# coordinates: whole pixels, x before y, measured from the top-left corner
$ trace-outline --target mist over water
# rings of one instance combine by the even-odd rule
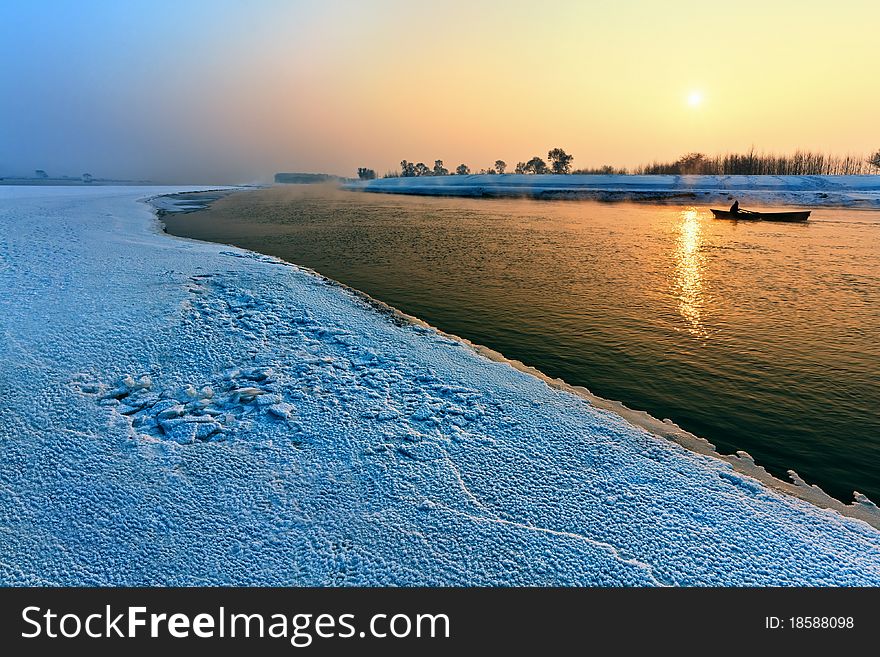
[[[393,196],[347,192],[317,186],[276,188],[232,195],[205,212],[166,218],[169,232],[242,246],[302,264],[366,292],[444,330],[488,346],[554,376],[676,423],[716,444],[722,453],[744,450],[782,478],[789,468],[841,499],[850,501],[853,489],[880,500],[880,295],[880,212],[830,209],[816,210],[807,225],[714,221],[706,208],[642,204],[604,204],[586,201],[487,200]]]

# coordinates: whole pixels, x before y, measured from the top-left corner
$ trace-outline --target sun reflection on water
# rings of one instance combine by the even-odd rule
[[[702,262],[700,251],[702,241],[700,221],[696,209],[691,208],[682,211],[678,228],[679,232],[675,254],[675,288],[678,301],[678,312],[687,323],[687,331],[699,338],[706,338],[708,334],[703,324],[703,312],[704,306],[703,291]]]

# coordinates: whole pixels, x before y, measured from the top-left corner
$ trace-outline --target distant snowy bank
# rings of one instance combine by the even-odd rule
[[[0,419],[0,585],[177,584],[346,585],[880,585],[880,531],[865,522],[787,495],[748,475],[747,456],[727,461],[675,444],[675,428],[629,412],[436,331],[300,267],[240,249],[165,236],[143,198],[183,190],[166,188],[0,187],[0,375],[6,383]],[[845,512],[873,513],[877,508],[862,499]]]
[[[612,201],[616,200],[691,201],[700,202],[724,201],[735,198],[755,203],[813,206],[880,207],[880,176],[713,176],[629,175],[504,175],[433,176],[393,178],[348,183],[342,186],[348,190],[386,193],[485,197],[580,198]]]

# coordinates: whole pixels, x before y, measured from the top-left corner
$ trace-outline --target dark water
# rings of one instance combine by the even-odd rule
[[[716,444],[722,453],[743,449],[779,476],[792,469],[847,502],[854,489],[880,500],[880,213],[862,210],[817,210],[807,226],[713,220],[705,207],[565,201],[497,200],[389,196],[294,186],[231,195],[202,212],[167,218],[168,230],[175,234],[234,244],[311,267],[436,325],[611,399],[673,421]]]

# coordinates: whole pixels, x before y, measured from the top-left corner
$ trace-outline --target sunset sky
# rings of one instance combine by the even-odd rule
[[[266,178],[276,171],[319,171],[353,176],[356,166],[393,169],[401,159],[485,168],[501,157],[512,165],[559,145],[575,155],[574,166],[630,166],[695,150],[711,153],[750,148],[784,152],[800,147],[839,153],[867,153],[880,148],[880,86],[878,80],[880,4],[877,0],[712,2],[706,1],[456,2],[206,2],[6,2],[0,5],[0,177],[44,168],[52,174],[145,178],[165,182],[243,182]]]

